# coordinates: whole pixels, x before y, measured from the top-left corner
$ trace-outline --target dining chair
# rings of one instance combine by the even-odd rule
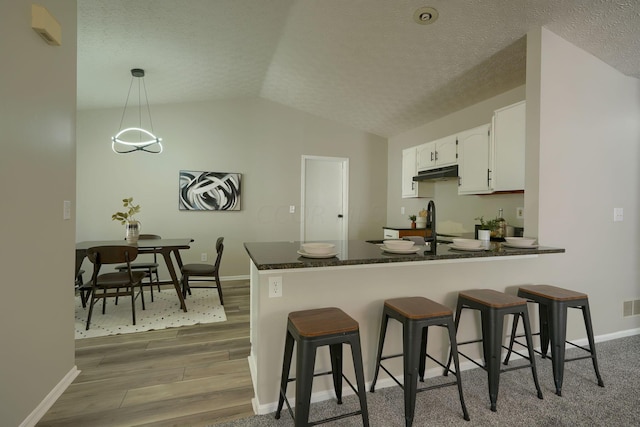
[[[136,325],[135,310],[135,301],[137,297],[135,290],[136,286],[140,288],[138,293],[141,297],[143,310],[145,309],[144,296],[141,283],[147,273],[143,271],[132,271],[130,263],[138,257],[138,248],[129,246],[98,246],[87,249],[87,257],[94,266],[91,281],[90,303],[89,312],[87,317],[86,330],[89,330],[93,310],[96,300],[102,299],[103,303],[102,309],[102,313],[105,314],[106,297],[131,296],[132,316],[133,324]],[[126,271],[122,272],[112,272],[100,274],[100,271],[103,265],[119,264],[124,262],[126,266]]]
[[[153,287],[154,282],[153,277],[155,273],[155,282],[159,293],[161,290],[159,281],[158,270],[159,265],[157,259],[157,254],[153,252],[153,262],[139,262],[131,264],[131,270],[144,270],[149,280],[149,284],[151,295],[151,301],[154,302]],[[140,234],[138,240],[157,240],[161,239],[161,236],[152,234]],[[127,265],[119,265],[114,268],[120,272],[123,272],[127,270]]]
[[[84,276],[85,270],[80,269],[77,274],[75,280],[75,291],[79,293],[81,299],[82,307],[86,309],[86,304],[91,288],[91,283],[84,283]]]
[[[223,297],[219,275],[219,269],[224,248],[224,244],[223,243],[224,237],[218,237],[215,247],[217,254],[215,264],[204,264],[200,263],[184,264],[181,270],[182,274],[181,280],[183,297],[186,297],[188,291],[190,296],[191,294],[190,288],[209,288],[216,287],[217,289],[221,305],[223,305]],[[201,277],[209,277],[209,279],[192,279],[192,282],[211,282],[211,276],[217,285],[215,286],[194,286],[190,285],[189,281],[192,276]]]

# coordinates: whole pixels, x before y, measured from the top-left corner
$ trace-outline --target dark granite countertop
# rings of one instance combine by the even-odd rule
[[[509,248],[498,242],[491,242],[489,249],[475,252],[454,250],[447,244],[438,244],[435,252],[428,250],[428,246],[423,246],[426,250],[421,250],[416,253],[406,254],[392,254],[383,251],[379,245],[361,240],[352,240],[348,241],[335,241],[337,255],[331,258],[319,259],[302,257],[297,251],[301,249],[301,242],[297,241],[289,242],[248,242],[243,244],[253,262],[259,270],[268,270],[323,267],[373,264],[403,262],[432,261],[454,259],[470,259],[540,254],[565,253],[565,249],[540,246],[534,249]]]

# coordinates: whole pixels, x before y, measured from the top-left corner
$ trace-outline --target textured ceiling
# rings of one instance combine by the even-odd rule
[[[150,104],[156,104],[258,96],[383,136],[392,136],[525,83],[526,32],[543,26],[630,76],[640,78],[640,0],[629,0],[214,0],[78,0],[78,109],[123,107],[129,85],[131,68],[144,68]],[[440,18],[431,25],[417,25],[413,20],[414,10],[424,6],[436,7]]]

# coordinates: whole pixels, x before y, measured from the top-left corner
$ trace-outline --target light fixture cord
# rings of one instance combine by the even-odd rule
[[[154,133],[153,129],[153,125],[150,111],[150,107],[148,99],[148,97],[146,89],[146,84],[143,76],[142,80],[142,84],[144,89],[145,99],[146,102],[149,119],[151,131],[151,133]]]
[[[122,115],[120,124],[119,129],[122,130],[122,126],[124,119],[128,103],[130,95],[134,77],[132,76],[130,81],[130,85],[125,103],[125,104]]]

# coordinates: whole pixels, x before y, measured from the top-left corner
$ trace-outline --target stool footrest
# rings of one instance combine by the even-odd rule
[[[360,410],[356,411],[340,415],[317,421],[311,421],[307,423],[307,426],[312,426],[319,425],[330,422],[334,421],[353,416],[361,415],[363,411]]]

